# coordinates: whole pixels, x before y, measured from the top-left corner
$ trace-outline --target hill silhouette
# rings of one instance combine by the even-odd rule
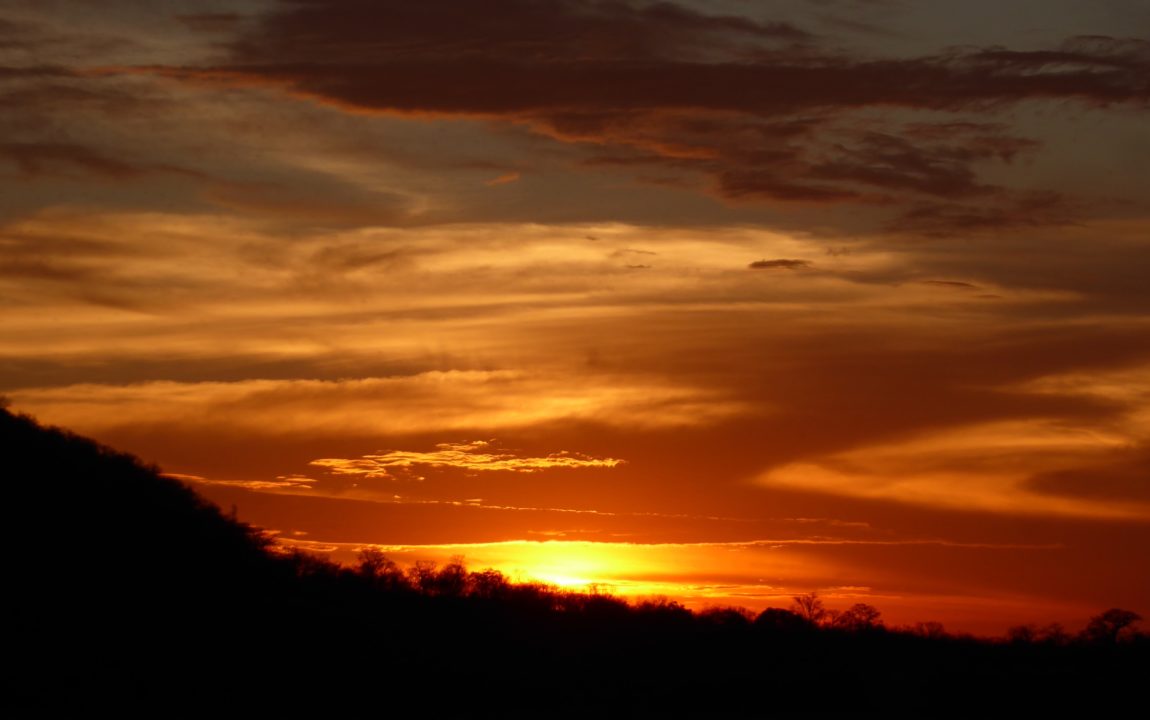
[[[30,713],[106,709],[129,715],[232,711],[340,716],[415,714],[433,717],[685,716],[759,717],[912,711],[929,715],[963,710],[982,713],[1076,707],[1095,712],[1121,707],[1147,677],[1150,642],[1130,630],[1137,615],[1116,609],[1102,613],[1077,641],[1064,634],[1019,627],[1008,643],[949,636],[935,623],[912,630],[887,630],[877,609],[863,604],[829,615],[814,595],[797,598],[793,609],[770,609],[756,616],[728,607],[693,613],[670,601],[630,604],[608,595],[565,592],[539,584],[514,584],[495,571],[469,571],[461,562],[400,568],[378,552],[366,551],[357,568],[341,567],[313,556],[278,549],[266,534],[225,514],[159,469],[64,430],[0,409],[0,450],[4,462],[6,566],[4,707]]]

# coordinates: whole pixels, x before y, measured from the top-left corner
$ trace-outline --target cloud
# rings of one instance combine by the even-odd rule
[[[983,168],[1038,151],[1040,142],[1014,134],[1004,125],[967,119],[972,112],[986,113],[1035,100],[1073,101],[1086,106],[1125,104],[1141,108],[1149,99],[1150,52],[1145,42],[1098,36],[1072,38],[1045,50],[967,47],[890,60],[846,53],[794,24],[713,14],[671,3],[499,0],[480,7],[439,0],[419,4],[349,0],[305,0],[279,6],[236,37],[224,62],[111,69],[242,86],[271,87],[348,111],[416,117],[483,117],[528,126],[537,133],[592,151],[591,163],[663,167],[676,171],[663,180],[689,188],[691,176],[707,178],[714,195],[731,202],[908,204],[925,195],[950,201],[1000,194],[1004,187],[984,179]],[[933,227],[952,224],[969,232],[999,224],[992,216],[979,223],[968,209],[932,213]],[[917,110],[943,118],[929,122],[911,119]]]
[[[215,485],[240,488],[257,491],[273,491],[284,492],[309,491],[314,489],[315,479],[301,475],[286,475],[278,476],[273,480],[218,480],[195,475],[166,472],[164,476],[190,483],[204,485]]]
[[[495,451],[490,441],[474,441],[462,443],[438,443],[434,451],[425,452],[396,450],[381,454],[366,455],[358,459],[325,458],[312,461],[310,465],[326,468],[329,473],[337,475],[359,475],[370,478],[388,478],[395,470],[409,471],[415,467],[448,468],[489,472],[496,471],[532,473],[553,469],[588,468],[611,468],[621,464],[622,460],[607,458],[600,459],[566,451],[562,451],[542,457],[522,457],[512,453]]]
[[[306,380],[249,380],[237,382],[149,382],[126,385],[85,385],[17,390],[9,395],[19,407],[69,426],[94,431],[118,427],[162,424],[187,431],[226,428],[258,436],[329,435],[361,431],[370,424],[374,433],[397,434],[483,428],[519,428],[560,420],[578,420],[641,427],[681,427],[716,421],[741,412],[745,406],[705,390],[626,378],[579,378],[514,371],[432,371],[406,377],[348,379],[336,381]],[[579,456],[553,457],[554,466],[581,464]]]
[[[960,281],[931,279],[921,281],[922,284],[961,289],[978,289],[977,285],[971,283]]]
[[[0,18],[0,57],[18,63],[24,68],[33,68],[37,66],[27,64],[27,58],[35,59],[51,57],[59,58],[65,62],[102,55],[131,43],[130,40],[104,35],[89,28],[84,31],[61,31],[48,22],[38,22],[21,19],[17,20]],[[0,79],[5,74],[0,71]]]
[[[1050,471],[1032,476],[1025,485],[1034,492],[1061,497],[1100,501],[1127,502],[1137,504],[1150,505],[1150,450],[1145,445],[1117,449],[1097,462],[1079,467]]]
[[[815,164],[810,168],[811,176],[822,180],[845,181],[876,187],[950,198],[984,195],[994,192],[995,188],[979,182],[973,166],[976,162],[995,159],[1008,162],[1021,152],[1038,147],[1036,141],[1010,136],[1000,126],[978,125],[966,123],[909,126],[907,134],[895,135],[879,132],[863,132],[853,146],[839,146],[835,157]]]
[[[1066,224],[1076,219],[1083,212],[1078,203],[1060,193],[1047,191],[1001,193],[991,200],[974,205],[951,202],[922,202],[914,204],[888,225],[892,231],[944,237],[953,235],[1023,229]]]
[[[398,193],[365,189],[345,181],[323,177],[311,177],[292,183],[268,182],[241,182],[223,181],[211,183],[205,190],[204,196],[215,205],[248,216],[262,216],[271,221],[295,227],[324,227],[387,226],[398,224],[408,217],[408,200]]]
[[[238,13],[224,12],[219,13],[202,13],[184,14],[176,16],[178,20],[194,31],[208,33],[223,33],[235,30],[244,17]]]
[[[148,174],[169,173],[199,178],[204,178],[202,173],[163,164],[137,164],[113,157],[81,145],[69,143],[29,142],[0,143],[0,160],[7,160],[16,166],[20,173],[29,179],[47,175],[68,175],[78,171],[84,174],[118,180],[136,179]]]
[[[1144,519],[1150,517],[1150,494],[1133,491],[1131,467],[1110,472],[1113,481],[1106,490],[1073,492],[1072,485],[1083,480],[1082,463],[1114,452],[1126,442],[1122,434],[1036,419],[1019,421],[1002,421],[950,428],[891,443],[866,446],[822,458],[785,465],[764,473],[759,480],[765,485],[864,498],[879,498],[902,503],[1006,513]],[[1048,468],[1034,478],[1036,468]]]
[[[896,60],[873,60],[837,56],[794,44],[809,37],[793,26],[757,23],[743,18],[709,15],[670,4],[652,6],[563,0],[543,5],[517,0],[501,0],[482,8],[435,0],[417,9],[400,2],[367,3],[360,0],[314,0],[286,5],[267,17],[260,28],[235,42],[232,65],[187,72],[281,84],[330,101],[364,109],[491,113],[571,108],[613,110],[692,107],[755,113],[776,113],[829,106],[894,105],[940,109],[1041,97],[1066,97],[1098,102],[1142,102],[1150,94],[1141,77],[1149,61],[1145,43],[1100,37],[1072,39],[1055,50],[961,49],[938,55]]]
[[[519,181],[521,178],[521,173],[517,171],[511,171],[485,181],[484,184],[490,187],[509,184]]]
[[[355,459],[379,447],[423,448],[440,439],[500,436],[542,458],[553,448],[572,448],[632,462],[607,476],[649,473],[668,486],[690,488],[719,456],[726,494],[738,478],[789,465],[793,482],[780,487],[899,502],[899,490],[884,487],[881,478],[913,470],[913,433],[962,432],[982,424],[1031,418],[1074,428],[1119,423],[1123,405],[1062,392],[1018,394],[1017,383],[1075,368],[1085,372],[1146,357],[1148,336],[1128,319],[1106,316],[1068,323],[1066,313],[1083,306],[1075,293],[1026,290],[1008,263],[1021,263],[1042,279],[1051,263],[1084,266],[1080,258],[1052,252],[1049,236],[995,246],[1010,251],[990,259],[971,256],[963,240],[916,244],[908,255],[859,239],[848,254],[820,256],[818,240],[748,228],[639,228],[622,225],[526,226],[484,225],[435,228],[301,232],[286,239],[248,223],[205,215],[43,216],[10,226],[0,243],[26,261],[56,257],[87,274],[8,278],[36,303],[7,307],[1,360],[9,393],[22,409],[104,438],[131,438],[134,452],[172,437],[187,473],[233,478],[220,468],[258,456],[282,463],[267,474],[297,472],[315,457]],[[1101,464],[1086,453],[1047,465],[1042,453],[1017,453],[1035,462],[1005,477],[962,466],[951,479],[972,497],[930,496],[922,504],[1010,511],[1034,498],[1035,509],[1070,500],[1025,486],[1033,475]],[[49,283],[57,292],[130,288],[137,311],[99,312],[38,290]],[[618,250],[658,247],[658,268],[606,277],[601,269],[642,257]],[[843,465],[842,452],[906,442],[906,461],[865,455],[857,468]],[[940,292],[939,278],[960,278],[1004,294],[1000,303],[981,303],[974,292]],[[745,269],[749,257],[768,262],[818,256],[816,272]],[[585,445],[573,428],[622,436],[651,447],[634,456],[626,443]],[[204,447],[250,437],[259,448],[198,461]],[[272,446],[297,448],[304,441],[357,444],[313,451],[289,464]],[[551,448],[525,443],[515,433],[543,425],[560,436]],[[908,498],[946,485],[942,475],[926,473]],[[801,464],[839,473],[797,480]],[[69,309],[46,328],[43,307]],[[689,450],[704,445],[721,449],[692,459]],[[533,497],[522,505],[569,504]],[[175,307],[163,304],[172,296],[195,300]],[[971,446],[955,460],[981,454]]]
[[[39,143],[0,143],[0,157],[14,163],[23,175],[33,177],[53,171],[60,172],[62,168],[71,167],[88,173],[115,178],[134,178],[141,174],[141,169],[128,163],[101,155],[89,149],[76,145]]]
[[[843,47],[800,26],[808,13],[784,6],[740,17],[697,6],[624,2],[495,0],[489,17],[471,5],[435,0],[430,7],[468,23],[460,28],[398,2],[310,0],[227,11],[152,17],[131,6],[120,8],[97,27],[123,41],[134,24],[149,30],[140,46],[58,53],[62,63],[51,77],[24,68],[0,85],[0,98],[21,111],[5,121],[8,143],[86,147],[99,158],[24,160],[31,172],[104,177],[162,171],[137,159],[163,157],[171,168],[196,168],[204,184],[135,196],[146,206],[170,205],[174,192],[195,212],[207,201],[228,212],[323,228],[489,219],[636,219],[672,222],[684,217],[802,225],[827,205],[845,206],[817,216],[818,232],[875,229],[885,216],[900,233],[991,233],[1026,215],[1009,209],[1019,186],[1035,186],[1024,165],[1061,152],[1042,129],[1019,115],[1044,98],[1084,108],[1145,103],[1145,93],[1134,80],[1147,61],[1141,44],[1114,38],[1075,39],[1031,53],[1005,48],[965,47],[893,57]],[[67,22],[30,10],[37,33],[13,31],[12,38],[48,36],[86,48],[81,14]],[[96,195],[71,186],[64,197],[53,186],[34,198],[9,199],[26,206],[52,197],[124,204],[127,193]],[[627,177],[636,193],[615,193],[610,182],[575,182],[571,169]],[[1042,214],[1043,224],[1065,223],[1077,217],[1066,209]],[[1045,173],[1053,187],[1070,181]]]
[[[762,269],[785,269],[790,270],[803,269],[811,266],[811,261],[795,259],[774,259],[768,260],[765,259],[751,262],[748,266],[751,269],[761,270]]]

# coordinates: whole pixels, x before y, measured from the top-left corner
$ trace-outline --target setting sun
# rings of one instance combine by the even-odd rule
[[[379,548],[401,566],[465,556],[468,567],[558,586],[759,611],[816,592],[832,611],[874,604],[893,625],[932,621],[990,636],[1024,622],[1082,628],[1101,606],[1150,612],[1150,588],[1133,568],[1150,567],[1150,264],[1147,8],[1138,1],[1021,3],[524,1],[258,0],[101,4],[66,1],[0,7],[0,338],[0,392],[13,409],[137,455],[278,542],[353,567],[361,548]]]

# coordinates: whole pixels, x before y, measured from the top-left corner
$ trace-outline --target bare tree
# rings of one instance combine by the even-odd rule
[[[376,548],[366,548],[360,551],[359,558],[358,573],[377,589],[393,591],[410,588],[406,575],[401,567]]]
[[[794,612],[808,621],[814,624],[821,624],[827,616],[827,611],[816,592],[812,592],[802,595],[794,596],[792,607]]]
[[[359,564],[358,569],[361,575],[370,579],[374,579],[387,571],[390,567],[394,567],[395,563],[387,558],[385,554],[376,548],[364,548],[359,554]]]
[[[437,575],[437,565],[434,561],[428,560],[419,560],[407,569],[407,573],[410,583],[417,589],[422,592],[429,594],[433,594],[435,590],[435,583]]]
[[[853,631],[858,631],[871,629],[882,626],[881,612],[873,606],[865,603],[856,603],[847,610],[837,614],[833,621],[833,626]]]

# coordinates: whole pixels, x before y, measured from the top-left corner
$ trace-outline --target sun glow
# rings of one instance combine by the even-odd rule
[[[497,570],[516,583],[542,583],[563,591],[607,594],[636,603],[653,598],[672,600],[696,611],[716,606],[741,607],[756,613],[766,607],[789,607],[794,596],[816,590],[830,608],[842,609],[860,601],[879,607],[889,625],[904,625],[926,620],[942,620],[947,627],[992,634],[1002,631],[1003,613],[1021,623],[1036,613],[1073,622],[1089,614],[1091,608],[1083,604],[1005,592],[987,598],[962,594],[893,592],[851,583],[828,558],[811,551],[819,545],[774,543],[682,543],[646,544],[552,540],[418,546],[372,546],[405,568],[421,561],[440,564],[462,560],[469,571]],[[364,546],[352,544],[326,544],[299,539],[280,538],[280,544],[325,553],[335,560],[353,565]]]
[[[603,592],[630,598],[666,596],[692,606],[720,602],[759,605],[776,598],[785,598],[821,583],[817,578],[827,570],[826,563],[799,546],[788,549],[757,543],[629,543],[550,540],[418,546],[373,546],[404,567],[420,561],[442,563],[461,557],[469,570],[495,569],[515,582],[537,582],[577,591]],[[315,544],[307,541],[280,538],[281,544],[330,553],[332,558],[352,565],[363,546],[351,544]]]
[[[632,553],[620,552],[625,546],[603,543],[549,541],[538,543],[513,543],[501,548],[507,554],[499,559],[497,566],[504,572],[518,579],[539,581],[571,589],[605,586],[616,587],[619,581],[649,568],[649,562],[637,561]]]

